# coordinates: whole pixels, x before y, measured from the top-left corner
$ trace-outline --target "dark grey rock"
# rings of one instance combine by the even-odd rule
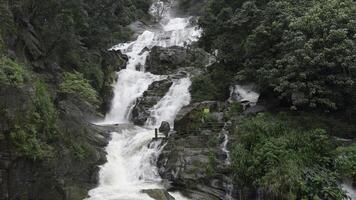
[[[192,70],[196,69],[203,68],[209,64],[211,55],[200,49],[189,49],[182,47],[174,46],[169,48],[159,47],[153,47],[147,59],[146,64],[146,70],[154,74],[165,75],[174,74],[183,69],[188,70]]]
[[[157,104],[160,99],[166,94],[173,83],[170,79],[166,79],[165,80],[157,81],[151,84],[148,89],[149,90],[145,91],[142,97],[138,99],[136,104],[132,111],[132,115],[131,118],[135,125],[144,125],[146,121],[150,115],[150,108]]]
[[[257,114],[263,112],[267,111],[265,110],[267,109],[263,106],[261,105],[258,105],[254,106],[246,108],[246,110],[242,113],[246,115]]]
[[[170,127],[170,126],[169,122],[165,121],[163,121],[160,126],[159,128],[159,132],[163,133],[167,137],[169,133],[171,128]]]
[[[222,141],[221,136],[222,127],[216,127],[219,129],[212,129],[208,126],[197,131],[195,130],[192,132],[186,131],[187,127],[195,127],[191,124],[197,122],[196,113],[201,112],[205,108],[209,108],[213,117],[218,123],[221,118],[221,112],[224,108],[224,104],[219,102],[211,101],[207,101],[190,105],[182,109],[175,121],[175,130],[177,130],[177,134],[173,134],[168,138],[167,143],[162,151],[157,163],[160,175],[165,180],[171,183],[170,190],[177,190],[191,199],[204,200],[217,200],[224,199],[227,191],[224,182],[227,178],[227,170],[225,164],[226,155],[222,150],[220,146]],[[212,175],[209,171],[209,166],[214,168]],[[212,164],[211,156],[214,160]]]

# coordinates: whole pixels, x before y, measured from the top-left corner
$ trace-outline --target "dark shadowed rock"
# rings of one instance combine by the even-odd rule
[[[168,79],[163,79],[165,80],[157,81],[155,82],[150,85],[147,91],[145,91],[142,97],[138,99],[136,104],[134,108],[133,109],[131,118],[135,125],[144,125],[147,119],[150,115],[150,108],[157,104],[160,99],[166,94],[173,83],[172,81]]]
[[[168,135],[168,134],[170,131],[170,126],[169,122],[165,121],[163,121],[160,126],[159,128],[159,132],[164,133],[167,137]]]
[[[101,107],[101,109],[102,113],[106,113],[110,110],[111,104],[111,102],[113,98],[113,89],[112,84],[115,80],[116,78],[115,72],[120,71],[120,70],[125,68],[128,58],[125,54],[124,56],[120,51],[102,51],[101,53],[102,57],[102,61],[101,64],[103,69],[104,75],[104,80],[102,88],[100,92],[100,95],[103,100]]]
[[[169,48],[159,47],[153,47],[147,59],[146,64],[146,70],[154,74],[165,75],[169,74],[173,74],[183,69],[187,71],[193,70],[199,68],[203,68],[208,65],[209,65],[210,61],[210,55],[204,51],[200,49],[189,49],[182,47],[174,46]]]
[[[157,163],[160,175],[165,180],[171,183],[170,189],[179,191],[191,199],[217,200],[224,199],[226,194],[226,189],[224,185],[225,181],[228,177],[226,166],[224,165],[226,157],[220,146],[222,142],[221,135],[222,131],[221,120],[221,112],[224,108],[224,104],[219,102],[211,101],[207,101],[190,105],[182,109],[175,122],[175,130],[177,130],[177,134],[173,134],[168,138],[167,143],[160,155]],[[207,107],[210,111],[210,122],[202,122],[199,116]]]
[[[254,106],[246,108],[246,109],[243,113],[243,114],[248,115],[253,114],[257,114],[263,112],[267,111],[265,110],[267,109],[263,106],[261,105],[257,105],[255,106]]]

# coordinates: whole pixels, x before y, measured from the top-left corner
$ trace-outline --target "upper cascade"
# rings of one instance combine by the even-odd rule
[[[145,63],[151,49],[155,46],[167,47],[176,46],[186,46],[199,39],[202,31],[196,26],[192,25],[190,17],[186,18],[175,18],[171,13],[172,1],[165,2],[161,1],[156,1],[152,6],[150,10],[152,14],[160,19],[160,29],[146,30],[133,41],[116,45],[110,49],[120,51],[129,57],[126,69],[117,73],[118,79],[114,87],[114,96],[110,112],[106,115],[105,119],[101,124],[129,123],[130,115],[133,107],[137,98],[143,95],[144,91],[147,91],[149,85],[156,81],[161,80],[166,77],[154,75],[150,73],[145,73]],[[166,119],[165,120],[171,121],[175,119]]]

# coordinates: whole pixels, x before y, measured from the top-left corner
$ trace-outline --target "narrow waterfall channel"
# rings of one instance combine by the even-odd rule
[[[159,126],[162,121],[168,121],[172,125],[179,110],[184,106],[189,104],[190,100],[189,88],[191,84],[189,77],[185,77],[177,80],[173,80],[173,84],[167,93],[150,111],[151,115],[147,121],[145,127],[129,126],[120,129],[120,131],[112,133],[112,139],[106,149],[107,153],[107,163],[102,166],[99,175],[99,183],[98,187],[90,191],[88,200],[140,200],[151,199],[148,195],[140,192],[145,189],[158,189],[164,187],[160,184],[161,179],[157,171],[156,165],[156,161],[161,149],[161,145],[159,141],[151,141],[154,134],[153,128]],[[183,46],[197,40],[202,32],[198,28],[190,24],[190,18],[174,18],[171,14],[171,8],[172,2],[166,2],[156,1],[151,8],[151,14],[160,17],[160,29],[150,30],[146,30],[134,41],[117,45],[112,48],[112,50],[119,50],[128,56],[129,60],[127,64],[127,68],[117,73],[118,78],[114,88],[114,97],[112,103],[112,108],[103,121],[99,122],[100,125],[125,124],[130,123],[130,115],[137,98],[142,96],[152,82],[168,78],[165,76],[158,76],[145,71],[145,62],[151,48],[155,46],[169,47],[170,46]],[[171,194],[177,199],[185,199],[178,194]]]

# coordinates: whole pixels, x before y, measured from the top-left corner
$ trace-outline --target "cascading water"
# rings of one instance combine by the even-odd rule
[[[188,105],[191,99],[189,89],[191,82],[188,78],[181,78],[183,79],[176,80],[173,84],[168,92],[151,110],[150,116],[147,121],[145,125],[153,127],[159,125],[163,121],[167,121],[171,125],[173,125],[174,120],[178,112],[183,106]]]
[[[159,141],[152,142],[153,132],[152,127],[155,127],[163,121],[168,121],[172,125],[177,112],[184,106],[189,104],[190,100],[189,88],[191,84],[189,78],[176,79],[166,95],[151,109],[151,115],[146,123],[147,127],[142,127],[130,126],[125,128],[121,128],[118,132],[112,133],[112,139],[106,149],[107,153],[107,163],[102,166],[99,175],[99,186],[89,192],[89,196],[88,200],[140,200],[151,199],[148,195],[141,192],[144,189],[158,189],[163,187],[160,183],[160,178],[155,165],[161,146]],[[151,8],[151,14],[160,18],[161,29],[157,30],[147,30],[140,35],[135,41],[114,46],[111,50],[119,50],[129,58],[127,68],[117,73],[118,78],[114,88],[114,97],[112,103],[112,108],[103,121],[97,124],[104,125],[130,123],[130,114],[137,98],[143,95],[143,94],[154,81],[162,80],[167,77],[154,75],[145,71],[145,62],[151,48],[155,46],[169,47],[170,46],[182,46],[187,45],[199,38],[201,32],[197,27],[190,25],[190,18],[173,18],[170,14],[170,10],[171,2],[166,2],[156,1]],[[172,194],[177,199],[184,199],[178,194]]]

